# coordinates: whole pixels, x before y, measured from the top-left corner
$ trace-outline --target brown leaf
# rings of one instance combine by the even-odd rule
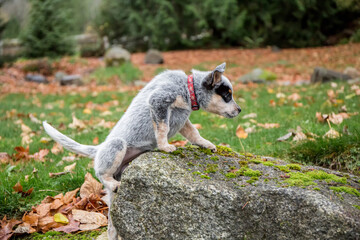
[[[36,213],[38,214],[40,218],[42,218],[46,216],[50,213],[51,207],[51,203],[46,203],[44,204],[40,204],[37,206],[35,208]]]
[[[0,152],[0,164],[6,164],[10,163],[11,159],[11,158],[8,153],[4,152]]]
[[[64,197],[63,200],[64,204],[67,204],[73,201],[73,198],[75,198],[77,193],[78,192],[80,188],[78,188],[72,191],[67,192]]]
[[[245,131],[239,124],[236,130],[236,135],[238,138],[245,139],[248,137],[248,133],[246,132]]]
[[[103,186],[103,185],[94,178],[90,173],[86,173],[85,178],[85,180],[80,189],[80,197],[82,198],[86,198],[90,196],[92,194],[99,195],[100,197]]]
[[[49,150],[47,149],[41,149],[40,151],[34,154],[29,156],[29,158],[36,160],[34,161],[39,161],[44,162],[45,158],[45,157],[49,152]]]
[[[307,136],[302,132],[297,132],[294,137],[293,140],[294,141],[300,141],[308,139],[307,138]]]
[[[192,125],[197,129],[202,129],[203,128],[201,124],[196,123]]]
[[[56,155],[62,152],[63,152],[63,148],[59,143],[55,142],[51,150],[52,153]]]
[[[333,123],[337,125],[341,124],[343,122],[343,118],[342,114],[337,114],[333,113],[329,115],[329,120]]]
[[[35,214],[33,215],[24,215],[22,219],[24,223],[25,222],[28,223],[30,226],[35,227],[38,225],[39,215],[35,215]]]
[[[258,123],[257,126],[265,128],[265,129],[278,128],[280,127],[280,124],[276,123],[269,123],[261,124],[263,123]]]
[[[176,141],[172,141],[169,143],[177,147],[183,147],[189,142],[186,140],[174,140]]]
[[[93,140],[93,144],[96,145],[100,144],[99,143],[99,138],[97,137],[96,136]]]
[[[336,138],[340,137],[340,134],[335,130],[331,128],[323,137],[324,138]]]
[[[77,129],[81,130],[86,128],[86,126],[84,122],[83,121],[76,118],[75,113],[73,113],[72,116],[73,122],[69,124],[69,127],[73,129]]]
[[[64,167],[64,171],[67,172],[71,172],[75,169],[76,165],[76,162],[72,164]]]
[[[32,228],[29,223],[25,222],[21,223],[23,224],[18,225],[16,229],[14,231],[15,234],[30,234],[36,232],[36,229]]]
[[[57,228],[63,226],[63,224],[55,222],[53,216],[46,216],[39,219],[39,223],[38,225],[40,229],[42,232],[46,232],[53,229],[53,228]]]
[[[245,115],[241,118],[244,119],[253,118],[257,118],[257,114],[255,113],[252,113]]]
[[[23,187],[21,186],[20,182],[18,182],[13,186],[13,190],[14,189],[16,193],[21,193],[23,191]]]
[[[18,146],[13,149],[17,152],[14,156],[15,159],[18,160],[24,159],[27,160],[29,159],[29,146],[27,146],[26,150],[25,148],[21,146]]]
[[[287,97],[287,99],[295,102],[301,99],[301,97],[298,93],[294,93],[290,95]]]
[[[81,210],[73,209],[72,212],[74,220],[79,221],[80,223],[80,227],[79,225],[80,230],[91,230],[96,229],[102,226],[106,226],[107,224],[107,219],[103,214],[95,212],[89,212]]]
[[[64,205],[63,201],[59,199],[55,199],[51,204],[50,208],[51,210],[55,210],[59,208],[63,205]]]
[[[10,239],[13,234],[13,227],[21,223],[22,222],[15,219],[7,220],[5,215],[4,217],[1,221],[0,238],[1,240],[5,240]]]
[[[272,107],[275,107],[276,106],[276,102],[272,99],[269,101],[269,105]]]

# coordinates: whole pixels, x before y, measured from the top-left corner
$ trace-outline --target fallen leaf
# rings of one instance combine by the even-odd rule
[[[335,94],[334,90],[331,89],[327,91],[327,94],[330,99],[335,99],[336,97],[336,92]]]
[[[338,125],[342,123],[343,122],[343,118],[342,114],[337,114],[333,113],[329,115],[329,120],[334,124]]]
[[[301,99],[301,97],[298,93],[294,93],[290,95],[287,97],[287,99],[295,102]]]
[[[35,161],[39,161],[44,162],[45,158],[45,157],[49,152],[49,150],[47,149],[41,149],[40,151],[34,154],[29,156],[30,159],[34,159]]]
[[[86,128],[86,126],[84,122],[83,121],[76,118],[75,113],[73,113],[72,116],[73,122],[69,124],[69,127],[73,129],[77,129],[81,130]]]
[[[71,162],[79,159],[74,155],[69,155],[71,156],[66,156],[62,157],[62,161]]]
[[[43,136],[40,140],[41,143],[45,143],[45,144],[51,141],[53,139],[45,137],[44,137]]]
[[[98,145],[99,143],[99,138],[97,137],[95,137],[92,142],[93,142],[94,145]]]
[[[302,107],[303,105],[304,104],[300,102],[296,102],[292,105],[295,107]]]
[[[114,126],[115,126],[116,122],[106,121],[103,119],[96,125],[94,126],[96,127],[111,128]]]
[[[85,178],[85,180],[80,189],[80,197],[82,198],[86,198],[90,196],[92,194],[98,195],[100,196],[102,191],[103,185],[94,178],[90,173],[86,173]]]
[[[255,125],[254,127],[249,127],[245,129],[245,132],[249,134],[251,133],[255,133],[256,131]]]
[[[242,119],[255,118],[257,118],[257,114],[255,113],[252,113],[248,114],[242,117]]]
[[[316,117],[319,122],[324,123],[329,117],[329,115],[325,114],[321,114],[321,112],[316,112]]]
[[[245,139],[248,137],[248,133],[246,132],[245,131],[239,124],[236,130],[236,135],[238,138]]]
[[[29,116],[30,120],[35,123],[38,124],[39,124],[43,123],[32,114],[30,112]]]
[[[13,230],[13,227],[21,223],[22,222],[15,219],[7,220],[5,215],[4,217],[1,221],[0,235],[0,239],[3,240],[5,240],[10,239],[13,234],[14,234],[12,228]]]
[[[39,220],[44,217],[48,215],[50,213],[51,207],[51,203],[42,203],[35,207],[36,214],[37,213],[39,216]]]
[[[112,112],[108,111],[105,111],[101,113],[100,116],[107,116],[112,115]]]
[[[294,133],[291,132],[287,133],[287,134],[283,136],[278,138],[277,141],[281,141],[279,142],[284,141],[285,141],[292,137],[294,135],[292,134]]]
[[[72,164],[64,167],[64,171],[71,172],[75,169],[76,165],[76,162]]]
[[[28,223],[30,226],[35,227],[38,225],[39,215],[26,215],[28,214],[24,215],[22,219],[24,223],[25,222]]]
[[[52,153],[56,155],[62,152],[63,152],[63,148],[59,143],[55,142],[51,150]]]
[[[294,137],[293,140],[294,141],[302,141],[307,139],[307,136],[302,132],[297,132]]]
[[[196,123],[192,125],[197,129],[202,129],[203,128],[201,124]]]
[[[24,193],[23,188],[20,183],[21,182],[17,182],[13,187],[13,188],[16,193],[19,193],[23,196],[21,197],[26,197],[30,195],[33,191],[34,189],[33,187],[29,189],[25,192]]]
[[[68,224],[69,222],[68,218],[64,215],[61,213],[57,213],[52,217],[54,217],[54,221],[59,223]]]
[[[269,123],[261,124],[263,123],[258,123],[257,126],[265,128],[265,129],[278,128],[280,127],[280,124],[276,123]]]
[[[84,114],[92,114],[92,110],[87,108],[86,107],[83,111]]]
[[[324,138],[334,138],[332,139],[340,137],[340,134],[335,130],[331,128],[323,137]]]
[[[276,106],[276,102],[272,99],[269,101],[269,105],[272,107],[275,107]]]
[[[337,88],[338,85],[336,84],[338,83],[332,82],[331,83],[331,87],[333,88]]]
[[[172,141],[169,143],[177,147],[183,147],[189,142],[186,140],[178,140],[174,141]]]
[[[277,93],[276,96],[276,98],[284,98],[287,96],[283,93]]]
[[[80,227],[79,225],[80,230],[91,230],[96,229],[102,226],[106,226],[107,224],[107,219],[103,214],[95,212],[89,212],[81,210],[73,209],[72,212],[74,220],[79,221],[80,223]]]
[[[226,124],[223,124],[219,126],[219,128],[226,129],[228,128]]]
[[[75,197],[80,188],[78,188],[72,191],[67,192],[64,196],[63,199],[64,204],[68,204],[68,203],[72,202],[72,201]]]
[[[4,152],[0,152],[0,164],[6,164],[10,163],[11,159],[11,158],[8,153]]]
[[[23,224],[18,225],[16,229],[14,231],[15,234],[30,234],[36,232],[36,229],[32,228],[29,223],[25,222],[21,223]]]
[[[57,228],[63,226],[63,224],[55,222],[53,216],[46,216],[39,219],[39,223],[38,225],[40,230],[45,233],[46,232],[54,228]]]
[[[51,210],[55,210],[59,208],[64,205],[63,201],[59,199],[54,199],[53,203],[52,201],[51,204]]]

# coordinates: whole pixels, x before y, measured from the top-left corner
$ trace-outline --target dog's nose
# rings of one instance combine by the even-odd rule
[[[238,106],[237,105],[237,109],[239,113],[241,112],[241,108]]]

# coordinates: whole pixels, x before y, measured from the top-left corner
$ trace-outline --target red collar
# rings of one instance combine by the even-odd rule
[[[199,110],[199,106],[196,98],[195,92],[193,79],[193,75],[189,75],[187,80],[189,93],[190,93],[191,105],[192,110]]]

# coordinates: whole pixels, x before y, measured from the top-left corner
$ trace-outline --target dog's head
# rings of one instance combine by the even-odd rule
[[[225,71],[226,63],[222,63],[222,64],[216,67],[212,72],[208,73],[204,77],[201,82],[201,86],[202,94],[204,94],[201,104],[204,110],[213,113],[218,114],[225,117],[230,118],[236,117],[241,111],[241,109],[233,99],[233,91],[231,83],[227,77],[223,76],[223,72]]]

